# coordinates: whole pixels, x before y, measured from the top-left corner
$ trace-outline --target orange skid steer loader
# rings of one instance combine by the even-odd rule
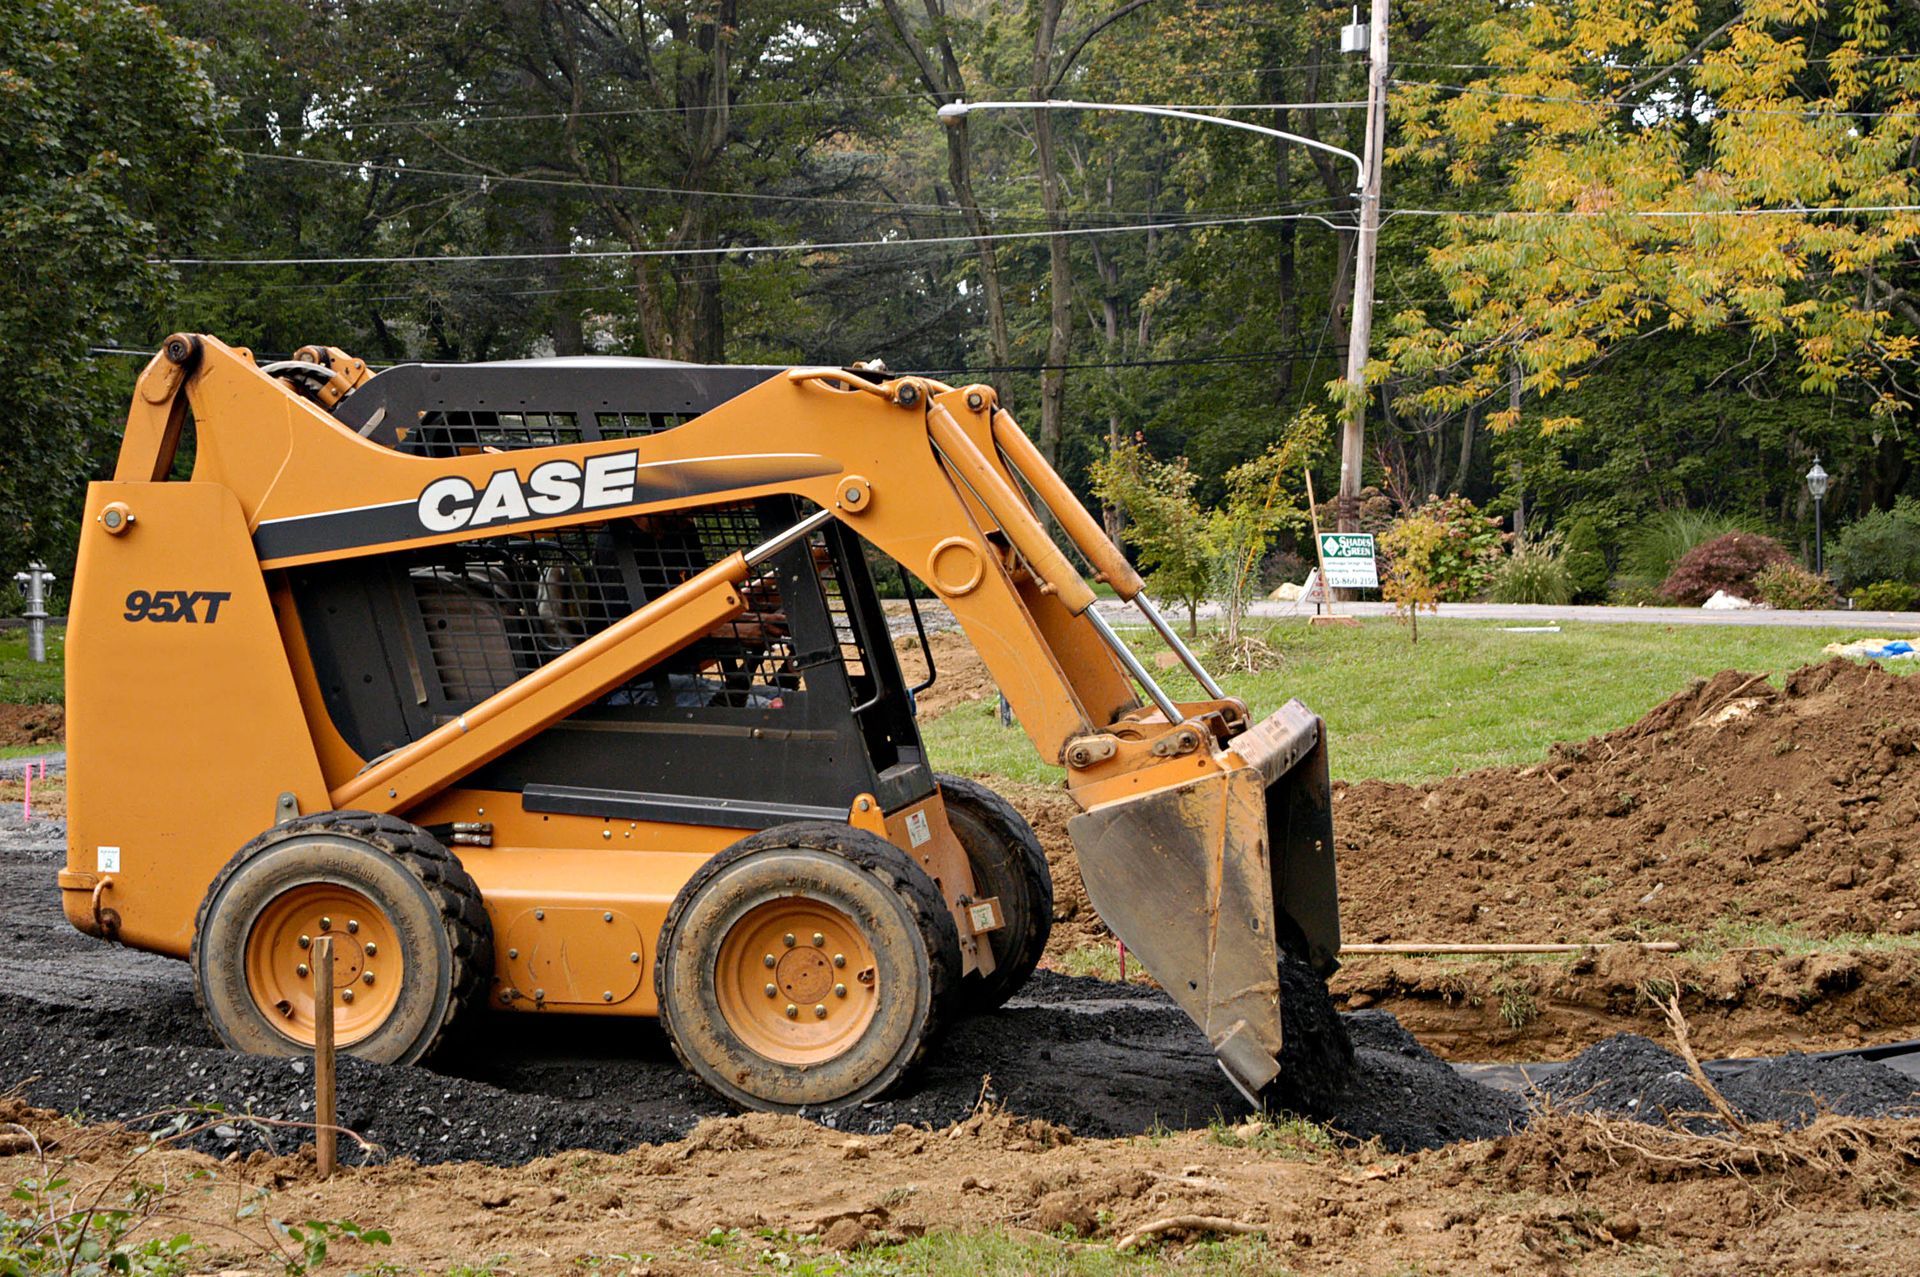
[[[266,364],[209,336],[174,335],[140,375],[113,480],[90,486],[71,606],[68,657],[70,847],[59,881],[68,918],[84,932],[190,960],[198,997],[221,1040],[243,1052],[310,1051],[318,995],[307,964],[315,936],[334,938],[337,1040],[366,1059],[412,1063],[493,1013],[658,1016],[683,1064],[734,1104],[775,1110],[852,1103],[880,1094],[913,1067],[944,1018],[1001,1005],[1033,972],[1049,936],[1053,890],[1045,855],[1021,816],[983,785],[929,770],[870,562],[950,607],[1044,759],[1062,766],[1080,811],[1069,828],[1097,911],[1202,1029],[1232,1080],[1257,1097],[1283,1073],[1308,1090],[1334,1080],[1345,1049],[1321,983],[1340,946],[1323,724],[1296,700],[1259,723],[1219,688],[1152,608],[1140,579],[987,388],[864,369],[711,367],[597,358],[369,369],[332,347]],[[1093,591],[1043,526],[1042,507],[1102,580],[1137,607],[1184,663],[1206,699],[1174,703],[1095,609]]]

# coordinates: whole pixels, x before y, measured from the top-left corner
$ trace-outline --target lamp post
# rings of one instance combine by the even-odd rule
[[[1355,399],[1342,430],[1338,529],[1354,532],[1363,457],[1365,408],[1364,371],[1368,355],[1373,308],[1374,262],[1379,227],[1386,85],[1386,20],[1388,0],[1372,0],[1372,24],[1354,23],[1343,32],[1343,46],[1352,52],[1367,48],[1371,63],[1365,157],[1314,138],[1219,116],[1161,106],[1060,100],[1030,101],[953,102],[940,106],[938,116],[950,126],[975,110],[1062,110],[1119,112],[1150,115],[1233,128],[1293,142],[1341,157],[1354,164],[1360,211],[1346,380]]]
[[[1831,479],[1821,465],[1817,456],[1805,477],[1808,489],[1814,501],[1816,573],[1824,577],[1822,504]]]

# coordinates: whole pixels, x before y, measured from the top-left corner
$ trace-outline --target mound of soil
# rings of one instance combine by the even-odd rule
[[[998,687],[963,632],[952,629],[929,633],[929,640],[936,676],[932,685],[915,696],[918,717],[925,723],[959,706],[997,698]],[[902,671],[910,687],[926,679],[927,666],[918,637],[910,633],[893,639]]]
[[[1693,684],[1627,728],[1553,750],[1541,765],[1478,772],[1420,785],[1362,782],[1337,789],[1335,810],[1345,926],[1352,940],[1543,941],[1694,937],[1743,924],[1788,925],[1811,935],[1920,932],[1920,854],[1911,837],[1920,815],[1920,681],[1836,659],[1796,671],[1778,691],[1762,677],[1731,670]]]
[[[1777,690],[1762,677],[1731,670],[1694,683],[1625,729],[1554,749],[1543,764],[1475,772],[1418,785],[1365,781],[1334,788],[1344,929],[1350,941],[1549,942],[1731,937],[1748,925],[1787,925],[1810,937],[1920,933],[1920,853],[1910,834],[1920,817],[1920,680],[1892,675],[1877,667],[1836,660],[1798,670]],[[1076,809],[1062,791],[1034,786],[1003,786],[1049,850],[1058,895],[1053,953],[1111,940],[1081,890],[1064,824]]]
[[[0,746],[9,747],[54,744],[64,740],[64,708],[57,705],[28,705],[0,703]]]

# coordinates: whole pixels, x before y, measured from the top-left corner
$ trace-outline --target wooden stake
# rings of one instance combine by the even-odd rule
[[[334,991],[334,957],[332,936],[322,934],[314,941],[312,966],[314,986],[315,1024],[314,1076],[315,1088],[315,1143],[318,1172],[322,1178],[329,1178],[336,1168],[336,1127]]]
[[[1578,953],[1591,949],[1618,947],[1635,947],[1647,952],[1671,953],[1680,951],[1678,942],[1597,942],[1593,943],[1460,943],[1395,943],[1342,945],[1341,956],[1436,954],[1441,955],[1478,955]]]
[[[1327,611],[1324,615],[1320,613],[1321,602],[1315,602],[1315,614],[1308,618],[1310,627],[1324,624],[1345,625],[1358,625],[1357,618],[1347,615],[1334,613],[1330,588],[1327,583],[1314,493],[1310,469],[1304,469],[1308,503],[1317,563],[1317,586],[1321,600],[1325,602]]]

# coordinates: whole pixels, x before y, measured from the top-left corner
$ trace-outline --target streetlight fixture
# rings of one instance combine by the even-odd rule
[[[1229,127],[1290,141],[1339,156],[1353,163],[1356,170],[1356,190],[1365,187],[1365,163],[1359,155],[1320,140],[1289,132],[1220,116],[1153,105],[1112,103],[1089,103],[1070,100],[951,102],[938,107],[938,117],[950,126],[971,112],[995,110],[1068,110],[1118,112],[1151,115]]]
[[[1234,128],[1292,142],[1341,157],[1354,164],[1360,216],[1357,231],[1347,373],[1345,378],[1351,398],[1341,436],[1341,464],[1337,527],[1344,532],[1357,531],[1357,509],[1363,463],[1366,401],[1365,374],[1371,335],[1376,252],[1379,229],[1388,75],[1388,24],[1390,0],[1370,0],[1368,23],[1359,22],[1359,5],[1354,5],[1354,21],[1342,29],[1342,52],[1366,53],[1369,65],[1365,157],[1303,135],[1214,115],[1144,104],[1090,103],[1067,100],[969,102],[955,101],[938,107],[938,116],[951,127],[971,112],[982,110],[1056,110],[1107,111],[1151,115]]]
[[[1814,501],[1816,573],[1824,577],[1822,503],[1830,482],[1830,477],[1821,465],[1817,454],[1813,464],[1805,477],[1808,489]]]

